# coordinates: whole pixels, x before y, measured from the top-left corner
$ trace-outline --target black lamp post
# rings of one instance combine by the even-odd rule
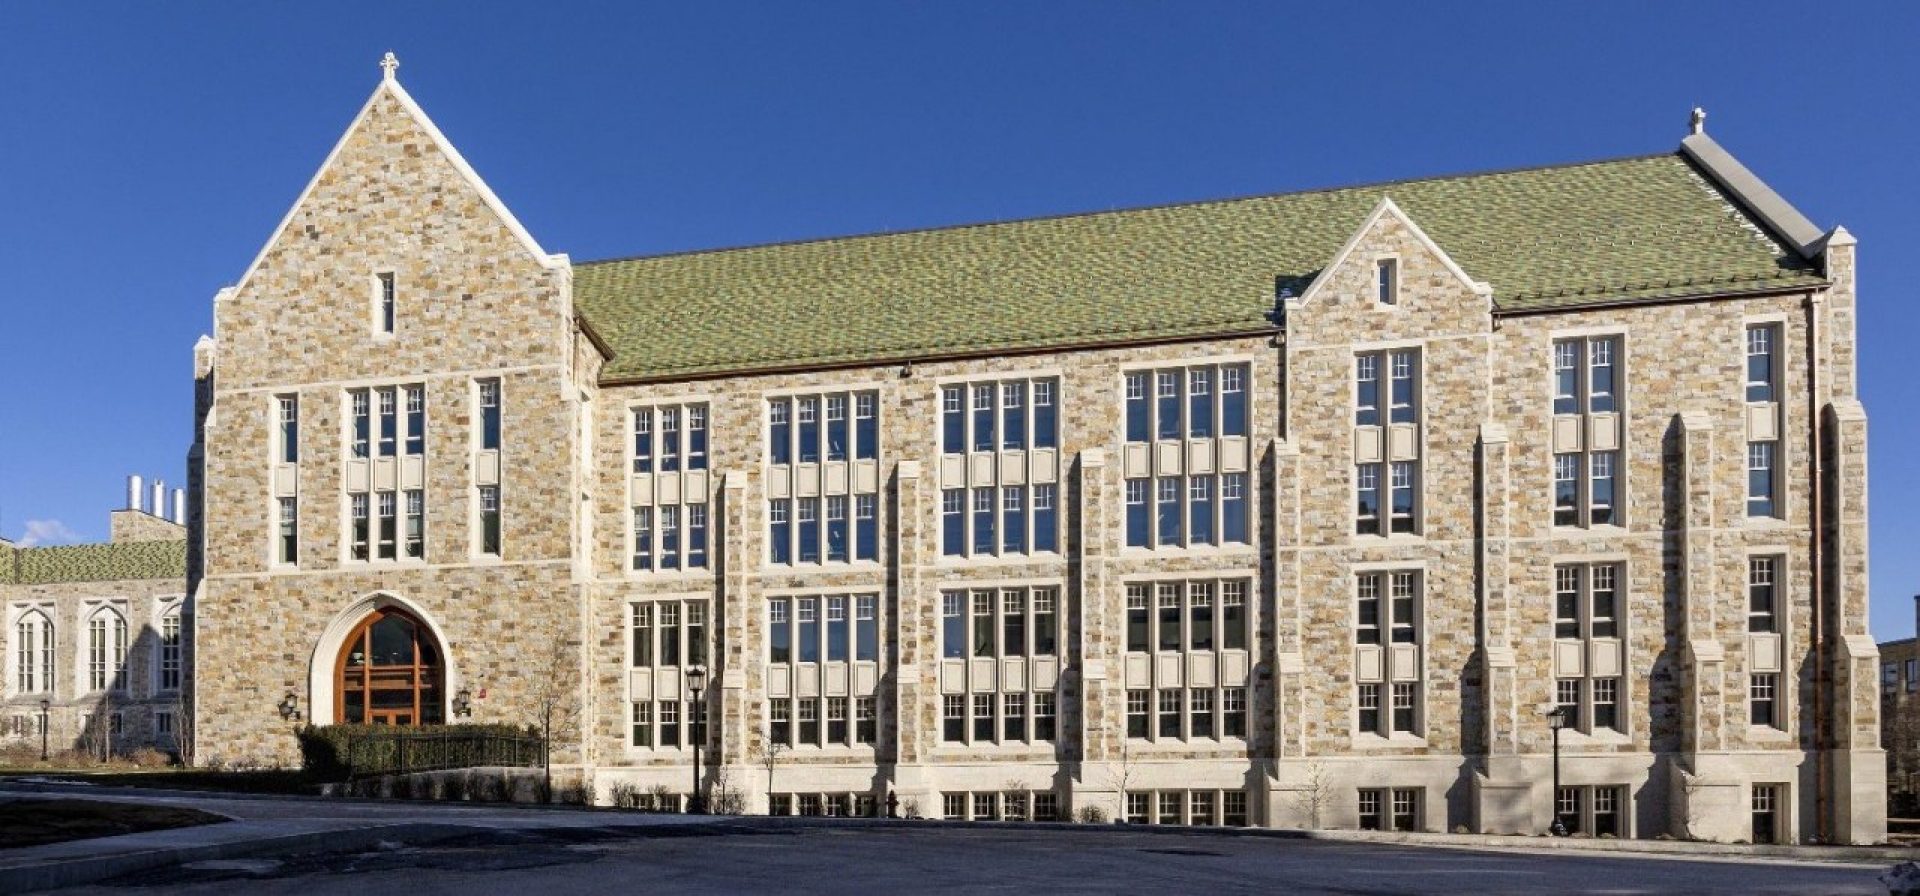
[[[1560,786],[1560,732],[1566,725],[1568,718],[1565,706],[1557,706],[1546,715],[1552,733],[1553,749],[1553,784],[1550,796],[1553,815],[1550,832],[1553,836],[1562,837],[1568,836],[1568,830],[1561,816],[1559,796]]]
[[[688,723],[693,745],[693,785],[687,809],[689,814],[704,814],[706,810],[701,794],[701,759],[706,733],[703,721],[702,691],[706,682],[707,671],[704,666],[694,665],[688,669],[686,675],[691,694]]]
[[[42,753],[40,759],[44,763],[49,761],[49,740],[50,726],[49,722],[50,700],[42,699],[39,703],[41,713]]]

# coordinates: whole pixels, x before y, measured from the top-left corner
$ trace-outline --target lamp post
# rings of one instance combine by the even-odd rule
[[[1557,706],[1546,715],[1552,733],[1553,751],[1552,767],[1553,783],[1550,797],[1553,814],[1550,832],[1553,836],[1562,837],[1568,836],[1568,830],[1561,816],[1559,799],[1560,783],[1560,733],[1568,720],[1565,706]]]
[[[701,665],[694,665],[687,670],[687,679],[691,694],[688,724],[693,744],[693,788],[689,797],[688,814],[705,814],[705,806],[701,794],[701,759],[706,734],[702,714],[702,694],[707,674],[706,668]]]
[[[43,699],[38,702],[41,712],[42,754],[40,760],[44,763],[49,762],[49,739],[50,727],[49,722],[50,700]]]

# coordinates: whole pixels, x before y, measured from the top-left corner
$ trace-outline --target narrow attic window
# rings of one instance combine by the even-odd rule
[[[1384,305],[1397,305],[1399,288],[1397,259],[1382,259],[1377,262],[1377,301]]]
[[[376,275],[377,283],[377,294],[376,325],[380,334],[391,335],[395,333],[396,313],[395,280],[393,272],[383,272]]]

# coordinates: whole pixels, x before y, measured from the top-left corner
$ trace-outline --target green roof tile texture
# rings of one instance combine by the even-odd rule
[[[29,585],[84,582],[171,579],[180,581],[183,586],[186,575],[187,542],[182,540],[91,544],[7,549],[0,547],[0,582]],[[12,554],[12,567],[7,566],[7,553]]]
[[[1268,328],[1278,286],[1301,292],[1383,196],[1389,196],[1476,280],[1489,282],[1501,311],[1526,311],[1603,302],[1812,286],[1822,282],[1816,269],[1758,227],[1682,157],[1669,155],[1031,220],[576,264],[575,305],[615,352],[602,380],[621,382],[909,358],[1232,333]]]

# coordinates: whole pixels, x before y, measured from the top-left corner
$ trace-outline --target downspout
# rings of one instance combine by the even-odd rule
[[[1814,653],[1813,704],[1814,731],[1812,744],[1815,766],[1815,833],[1820,843],[1828,842],[1829,816],[1827,729],[1830,724],[1827,711],[1827,691],[1828,683],[1825,627],[1827,608],[1824,589],[1824,480],[1825,472],[1819,378],[1820,365],[1819,293],[1809,293],[1806,302],[1808,333],[1809,426],[1811,447],[1812,475],[1810,479],[1811,551],[1810,567],[1812,608],[1810,637]]]

